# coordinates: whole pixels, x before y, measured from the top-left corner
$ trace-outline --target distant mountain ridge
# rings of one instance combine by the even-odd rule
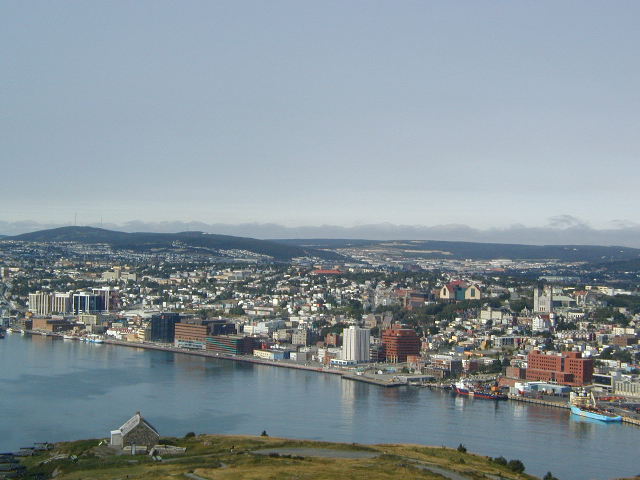
[[[640,264],[640,249],[628,247],[587,245],[533,245],[444,241],[396,240],[384,241],[360,239],[304,239],[262,240],[254,238],[212,234],[194,231],[171,233],[156,233],[142,232],[130,233],[87,226],[67,226],[0,238],[0,241],[13,240],[31,242],[74,242],[84,244],[107,244],[115,248],[142,251],[161,248],[186,248],[220,250],[246,250],[257,254],[268,255],[279,261],[288,261],[295,257],[313,256],[332,261],[339,261],[348,258],[328,250],[344,249],[389,249],[409,258],[441,258],[487,260],[500,258],[515,260],[538,260],[555,259],[566,262],[587,262],[596,264],[629,261]]]
[[[329,259],[342,258],[338,255],[330,252],[297,246],[250,238],[211,234],[199,232],[160,233],[147,233],[143,232],[129,233],[92,227],[76,226],[69,226],[37,231],[9,237],[4,237],[3,240],[7,240],[31,242],[74,242],[84,244],[107,244],[115,248],[137,250],[145,250],[157,248],[169,248],[176,247],[176,241],[181,246],[196,248],[205,248],[215,250],[246,250],[257,254],[268,255],[278,260],[289,260],[295,257],[312,256]]]
[[[555,259],[567,262],[587,262],[598,263],[635,260],[640,260],[640,249],[628,247],[614,246],[580,245],[534,245],[444,241],[400,240],[380,241],[345,239],[288,239],[275,241],[285,244],[319,249],[362,248],[384,248],[401,250],[409,256],[418,256],[422,258],[441,258],[487,260],[500,258],[514,260],[538,260]],[[410,251],[416,251],[415,255]]]

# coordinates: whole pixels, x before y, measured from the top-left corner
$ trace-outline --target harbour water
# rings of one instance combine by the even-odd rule
[[[338,376],[110,345],[90,344],[48,337],[8,334],[0,343],[0,451],[10,451],[37,441],[56,441],[105,437],[138,410],[164,435],[183,436],[186,432],[232,434],[258,434],[265,430],[272,436],[364,443],[414,443],[454,447],[462,442],[471,452],[522,460],[530,473],[541,476],[550,471],[562,480],[608,479],[640,474],[640,463],[637,458],[640,431],[638,427],[571,417],[567,410],[511,402],[498,402],[457,397],[445,392],[412,387],[384,388],[343,379]]]

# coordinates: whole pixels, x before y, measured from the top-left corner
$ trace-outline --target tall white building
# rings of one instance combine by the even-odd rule
[[[51,304],[52,305],[51,312],[58,314],[66,314],[71,311],[72,303],[72,297],[70,293],[61,293],[57,292],[53,294]]]
[[[370,331],[371,330],[354,326],[350,326],[349,328],[343,330],[343,360],[350,360],[358,362],[366,362],[370,361]]]
[[[39,292],[33,293],[29,293],[28,298],[29,307],[29,311],[33,313],[38,316],[46,316],[51,314],[51,304],[52,294],[45,292]]]

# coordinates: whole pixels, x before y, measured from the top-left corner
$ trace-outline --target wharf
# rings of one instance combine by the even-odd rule
[[[640,419],[627,416],[622,416],[622,422],[625,423],[631,424],[636,426],[640,426]]]
[[[367,376],[363,375],[356,375],[343,373],[342,376],[343,379],[367,383],[383,387],[391,387],[406,386],[406,383],[393,380],[380,379]]]
[[[171,352],[176,353],[225,360],[269,366],[294,369],[339,375],[344,375],[343,371],[327,368],[298,364],[285,361],[271,361],[250,356],[228,355],[221,354],[199,350],[188,350],[175,347],[148,343],[136,343],[110,339],[105,339],[102,343],[108,344],[138,348]]]
[[[569,406],[567,402],[559,402],[540,399],[520,396],[518,395],[509,394],[508,397],[511,400],[541,405],[554,407],[566,409],[569,409]]]
[[[416,385],[418,386],[431,389],[435,389],[450,390],[451,388],[451,383],[442,383],[431,382],[427,383],[424,383]]]
[[[566,409],[570,409],[569,403],[564,402],[557,402],[546,400],[524,397],[516,395],[509,394],[509,399],[517,401],[561,408]],[[621,415],[623,423],[632,424],[630,425],[640,426],[640,418],[631,417],[629,416]]]

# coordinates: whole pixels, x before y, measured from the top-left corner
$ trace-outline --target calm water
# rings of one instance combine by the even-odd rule
[[[469,399],[413,387],[387,389],[345,380],[335,376],[116,346],[87,344],[43,337],[8,334],[0,343],[0,451],[13,450],[37,441],[56,441],[108,436],[110,430],[118,427],[138,410],[164,435],[183,435],[188,432],[234,434],[258,434],[263,430],[274,436],[363,443],[387,443],[404,442],[455,447],[463,442],[470,451],[488,455],[522,459],[529,472],[541,476],[549,470],[562,480],[606,479],[640,474],[640,429],[632,426],[607,424],[573,418],[564,410],[513,403]]]

